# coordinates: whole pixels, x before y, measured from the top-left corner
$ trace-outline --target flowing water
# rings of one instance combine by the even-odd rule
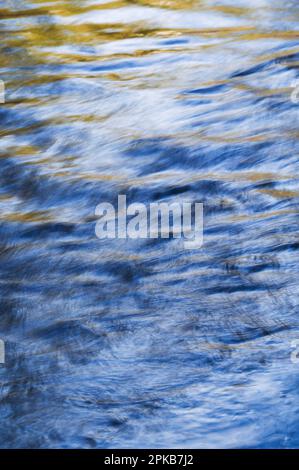
[[[299,447],[299,364],[295,357],[293,340],[299,340],[298,233],[299,210],[298,105],[291,97],[293,82],[299,78],[299,0],[0,0],[1,32],[0,77],[6,85],[6,103],[0,104],[1,126],[0,157],[0,338],[5,342],[6,362],[0,365],[0,446],[13,448],[84,447]],[[95,206],[102,201],[114,202],[119,194],[126,194],[129,202],[194,201],[204,202],[204,246],[199,250],[185,250],[179,239],[131,240],[98,240],[95,235]]]

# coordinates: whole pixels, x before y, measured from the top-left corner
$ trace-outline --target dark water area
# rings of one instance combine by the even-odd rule
[[[18,448],[251,447],[299,447],[299,363],[291,360],[292,342],[299,339],[299,259],[299,195],[298,120],[299,104],[291,100],[292,84],[299,76],[299,5],[297,0],[81,0],[0,0],[1,35],[0,78],[6,85],[6,102],[0,105],[0,338],[5,342],[6,362],[0,365],[0,447]],[[95,208],[101,201],[115,202],[118,194],[126,194],[130,203],[189,200],[204,202],[204,246],[199,250],[184,250],[180,240],[99,240],[95,235]]]

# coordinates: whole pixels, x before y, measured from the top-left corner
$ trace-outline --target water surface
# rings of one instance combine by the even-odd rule
[[[13,448],[86,447],[299,447],[299,364],[291,363],[292,341],[299,338],[298,282],[299,214],[298,104],[291,102],[292,83],[299,78],[299,6],[297,0],[46,0],[0,0],[1,36],[0,77],[6,83],[6,103],[0,105],[0,337],[6,342],[6,364],[0,366],[0,446]],[[181,240],[99,241],[95,236],[95,207],[101,201],[115,202],[118,194],[127,194],[129,203],[191,200],[205,203],[204,247],[200,250],[184,250]]]

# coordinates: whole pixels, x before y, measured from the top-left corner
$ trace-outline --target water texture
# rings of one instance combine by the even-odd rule
[[[6,87],[6,103],[0,104],[0,338],[5,341],[6,363],[0,365],[0,446],[4,448],[223,447],[299,447],[299,364],[291,360],[292,341],[299,339],[299,257],[299,184],[298,131],[299,105],[291,100],[292,84],[299,76],[299,0],[0,0],[1,33],[0,76]],[[95,206],[104,200],[115,203],[118,194],[127,194],[129,203],[191,200],[204,203],[204,247],[199,250],[185,250],[180,239],[130,240],[98,240],[95,235]]]

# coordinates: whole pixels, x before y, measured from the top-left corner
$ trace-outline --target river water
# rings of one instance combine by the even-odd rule
[[[294,341],[299,340],[298,232],[299,210],[298,105],[291,97],[294,81],[299,78],[299,6],[297,0],[0,0],[1,34],[0,77],[6,85],[5,103],[0,104],[1,127],[0,156],[0,337],[5,343],[6,362],[0,365],[0,446],[12,448],[179,447],[299,447],[299,364],[294,352]],[[179,239],[131,240],[98,240],[95,235],[95,206],[102,201],[114,202],[119,194],[126,194],[129,202],[151,202],[187,200],[204,202],[204,246],[199,250],[184,250]]]

